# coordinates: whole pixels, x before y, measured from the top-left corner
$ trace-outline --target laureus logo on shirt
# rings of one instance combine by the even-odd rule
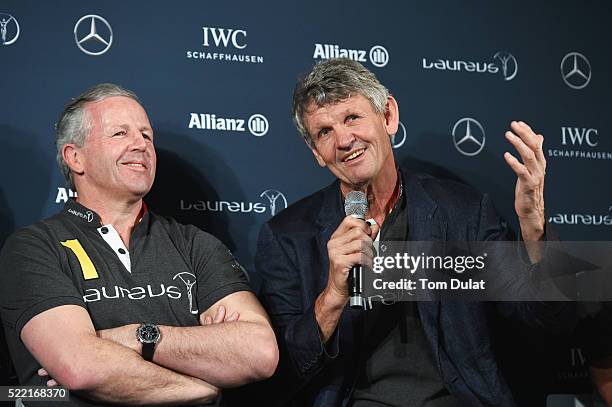
[[[196,302],[193,295],[193,288],[196,283],[196,276],[188,272],[182,272],[175,275],[172,279],[181,281],[184,285],[182,289],[178,286],[163,283],[157,284],[147,284],[146,286],[124,287],[117,285],[95,288],[86,289],[83,296],[83,300],[87,303],[97,302],[105,300],[127,299],[132,300],[137,300],[161,298],[167,298],[173,300],[180,300],[183,296],[183,291],[185,291],[189,300],[188,312],[195,315],[199,313]]]
[[[81,212],[73,209],[68,209],[68,212],[80,218],[84,219],[88,222],[91,223],[94,219],[94,214],[90,211],[89,210],[84,213]]]
[[[194,274],[187,272],[183,272],[176,274],[173,278],[174,281],[178,278],[184,283],[186,288],[189,301],[189,312],[192,314],[198,314],[198,309],[193,310],[193,296],[192,289],[196,282],[196,277]]]
[[[144,287],[140,286],[127,288],[116,285],[107,287],[91,288],[84,291],[83,299],[86,303],[93,302],[97,302],[106,299],[110,300],[127,298],[131,300],[152,299],[158,297],[165,297],[176,300],[182,297],[181,291],[177,286],[161,284],[157,285],[148,284]]]

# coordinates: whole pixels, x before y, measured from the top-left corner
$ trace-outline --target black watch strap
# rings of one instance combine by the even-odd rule
[[[142,355],[143,359],[148,361],[152,361],[155,349],[155,344],[159,341],[160,337],[160,330],[158,326],[154,324],[150,323],[143,323],[137,328],[136,332],[136,336],[138,340],[142,345]]]
[[[155,343],[142,343],[142,356],[144,360],[148,361],[152,361],[155,350]]]

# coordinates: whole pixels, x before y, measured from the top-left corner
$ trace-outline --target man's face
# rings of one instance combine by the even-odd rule
[[[136,101],[128,97],[114,96],[86,105],[85,109],[91,124],[91,128],[83,146],[79,150],[81,159],[82,173],[79,179],[85,189],[99,196],[130,199],[141,199],[150,189],[154,180],[156,168],[156,155],[153,142],[153,131],[145,111]]]
[[[360,95],[355,95],[337,103],[327,105],[320,107],[313,103],[309,105],[304,116],[304,123],[313,141],[314,146],[312,151],[319,165],[327,168],[346,186],[352,189],[358,189],[374,181],[385,165],[395,166],[389,137],[397,131],[399,116],[395,100],[390,96],[387,102],[387,112],[383,114],[376,112],[367,98]]]

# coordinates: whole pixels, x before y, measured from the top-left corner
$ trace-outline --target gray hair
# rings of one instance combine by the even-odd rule
[[[56,132],[57,162],[69,188],[75,189],[72,173],[69,167],[63,158],[62,150],[65,144],[74,144],[79,147],[83,146],[86,138],[91,129],[91,121],[86,113],[85,106],[89,103],[100,101],[109,97],[120,96],[131,98],[140,104],[140,101],[135,93],[120,86],[110,83],[100,83],[88,89],[75,98],[64,108],[56,125]]]
[[[304,115],[308,106],[313,102],[319,107],[339,102],[347,99],[352,95],[358,94],[368,99],[375,112],[385,114],[387,100],[390,94],[387,88],[380,83],[375,75],[358,62],[345,58],[336,58],[322,61],[316,64],[311,71],[299,80],[294,89],[292,107],[292,114],[293,120],[298,130],[308,145],[314,147],[314,143],[304,124]]]

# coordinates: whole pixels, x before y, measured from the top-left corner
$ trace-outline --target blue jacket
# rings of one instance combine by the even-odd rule
[[[313,406],[338,406],[346,404],[352,391],[359,351],[363,311],[346,308],[336,331],[325,347],[321,342],[314,314],[314,302],[326,285],[328,276],[328,260],[326,244],[344,217],[339,181],[299,201],[277,215],[262,227],[257,248],[256,267],[263,280],[261,299],[273,322],[281,349],[281,364],[267,393],[268,401],[277,396],[277,404]],[[488,321],[492,310],[518,318],[533,326],[559,328],[560,319],[570,326],[575,322],[572,306],[557,303],[515,302],[454,302],[433,301],[417,303],[423,327],[445,386],[456,398],[461,406],[514,406],[511,393],[497,365],[489,332]],[[414,241],[467,241],[508,240],[511,236],[495,211],[489,198],[459,183],[440,180],[426,175],[415,174],[403,177],[409,203],[409,238]]]

